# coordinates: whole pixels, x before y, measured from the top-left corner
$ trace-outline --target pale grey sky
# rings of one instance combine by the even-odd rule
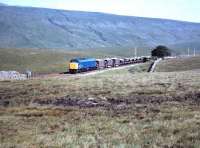
[[[163,18],[179,20],[195,22],[200,22],[200,0],[0,0],[1,3],[6,3],[10,5],[30,6],[35,7],[41,7],[58,9],[73,10],[89,11],[98,12],[102,12],[122,15],[137,16],[148,17],[159,18]]]

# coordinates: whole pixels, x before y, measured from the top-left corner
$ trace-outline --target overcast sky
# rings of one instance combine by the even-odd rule
[[[157,18],[163,18],[179,20],[195,22],[200,22],[200,0],[0,0],[0,3],[6,3],[10,5],[30,6],[35,7],[40,7],[60,9],[73,10],[89,11],[98,12],[102,12],[116,14],[134,16],[150,17]]]

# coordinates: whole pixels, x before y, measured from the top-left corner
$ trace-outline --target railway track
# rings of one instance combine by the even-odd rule
[[[83,72],[74,74],[71,74],[67,72],[65,73],[59,73],[61,74],[57,73],[47,74],[40,75],[33,77],[33,79],[44,78],[58,78],[65,79],[69,77],[81,77],[94,75],[102,73],[109,71],[122,69],[130,67],[133,67],[144,63],[136,63],[134,64],[130,64],[117,67],[111,67],[104,69],[95,70]]]

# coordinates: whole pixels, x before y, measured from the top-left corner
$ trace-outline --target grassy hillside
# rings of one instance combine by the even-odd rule
[[[199,107],[200,73],[197,71],[162,73],[150,73],[141,72],[148,68],[148,63],[138,67],[123,69],[115,71],[111,71],[91,76],[81,77],[68,77],[60,79],[51,78],[41,79],[35,79],[27,81],[8,81],[0,82],[0,141],[1,147],[9,147],[13,146],[26,147],[74,147],[78,146],[83,147],[100,147],[104,145],[106,147],[184,147],[199,147],[200,143],[200,112]]]
[[[27,69],[31,70],[35,73],[42,73],[61,72],[65,72],[67,69],[69,60],[76,57],[93,57],[97,58],[112,57],[127,57],[134,56],[134,50],[129,48],[121,48],[117,49],[114,48],[110,49],[88,49],[76,51],[68,50],[69,51],[61,50],[55,50],[23,49],[0,49],[0,71],[3,70],[16,70],[22,72],[23,72]],[[146,49],[142,49],[138,50],[138,55],[148,55],[149,51]]]
[[[195,56],[197,57],[189,57],[173,59],[165,60],[160,62],[157,66],[155,70],[158,72],[169,72],[180,71],[184,71],[191,70],[200,69],[200,56]]]
[[[198,43],[200,38],[200,24],[160,19],[146,18],[114,15],[101,13],[84,12],[76,11],[69,11],[49,9],[24,7],[4,6],[0,6],[0,48],[19,48],[62,49],[74,49],[97,48],[104,48],[135,47],[153,47],[159,44],[169,45],[173,44],[186,45],[185,47],[196,46],[196,44],[191,44],[191,42]]]
[[[22,72],[23,72],[27,69],[29,69],[33,71],[34,72],[61,72],[66,71],[68,64],[69,59],[77,56],[81,56],[85,55],[84,53],[80,52],[66,52],[46,51],[37,50],[19,49],[0,49],[0,70],[16,70]]]

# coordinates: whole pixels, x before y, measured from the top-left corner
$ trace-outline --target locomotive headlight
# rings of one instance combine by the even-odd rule
[[[69,68],[73,70],[77,70],[78,68],[78,63],[72,62],[69,64]]]

